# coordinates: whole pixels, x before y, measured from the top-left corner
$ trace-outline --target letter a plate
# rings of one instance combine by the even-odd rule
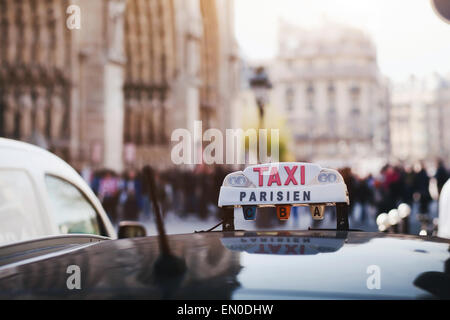
[[[317,221],[320,221],[324,219],[325,207],[325,205],[311,205],[310,207],[310,211],[313,219]]]

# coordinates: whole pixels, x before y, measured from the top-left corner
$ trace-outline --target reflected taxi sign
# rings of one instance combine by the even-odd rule
[[[315,255],[321,253],[330,253],[335,252],[342,248],[345,242],[345,238],[321,237],[308,237],[292,235],[281,236],[281,235],[274,236],[254,234],[252,235],[247,235],[221,238],[222,244],[228,249],[233,251],[246,252],[250,254],[292,255]]]
[[[317,164],[301,163],[273,163],[253,166],[247,168],[243,171],[234,172],[226,177],[220,191],[220,194],[218,203],[219,207],[266,206],[297,205],[301,205],[349,203],[347,188],[342,177],[336,170],[326,169]]]

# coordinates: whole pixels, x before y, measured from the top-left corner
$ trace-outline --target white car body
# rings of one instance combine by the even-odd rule
[[[444,186],[441,192],[439,203],[439,212],[438,233],[438,237],[450,239],[450,179]]]
[[[117,238],[114,228],[99,200],[85,181],[73,168],[61,159],[47,151],[29,144],[8,139],[0,138],[0,246],[44,237],[62,235],[55,218],[55,213],[50,200],[46,181],[46,177],[50,176],[63,180],[78,190],[90,206],[96,213],[96,218],[102,230],[102,235],[113,239]],[[77,206],[71,209],[76,210]]]

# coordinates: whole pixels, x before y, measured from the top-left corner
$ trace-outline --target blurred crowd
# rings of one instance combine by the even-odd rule
[[[212,214],[219,214],[219,208],[217,208],[217,201],[220,188],[226,175],[230,172],[220,166],[202,167],[193,171],[184,171],[176,169],[155,172],[155,180],[157,196],[163,216],[170,212],[183,217],[194,215],[202,219],[206,219]],[[129,169],[121,174],[105,169],[83,175],[102,203],[105,210],[114,223],[125,220],[137,221],[141,219],[147,219],[151,217],[152,209],[152,204],[149,198],[149,191],[144,183],[141,173],[135,169]]]
[[[437,199],[444,185],[448,180],[450,176],[449,172],[442,161],[438,161],[436,171],[432,176],[422,162],[412,166],[401,166],[385,165],[377,175],[369,175],[362,178],[352,173],[351,169],[347,168],[340,170],[347,185],[351,202],[351,207],[350,212],[354,212],[355,205],[359,204],[361,208],[360,213],[360,220],[363,222],[367,217],[368,208],[375,208],[376,213],[388,212],[392,209],[397,208],[401,203],[405,203],[411,206],[418,204],[418,214],[428,215],[430,210],[430,205],[433,199]]]
[[[362,223],[370,217],[369,211],[378,213],[387,212],[402,203],[411,205],[418,204],[419,214],[428,214],[430,205],[433,199],[430,185],[432,181],[436,187],[436,192],[440,193],[443,186],[450,176],[449,172],[442,162],[439,162],[436,171],[431,176],[423,164],[418,164],[414,167],[385,165],[378,174],[361,177],[353,173],[349,167],[339,170],[343,176],[348,188],[351,203],[350,213],[354,212],[356,204],[360,207],[359,219]],[[217,203],[219,191],[225,177],[230,171],[221,166],[204,166],[192,171],[184,171],[175,169],[155,172],[156,191],[163,215],[170,212],[182,217],[193,215],[201,219],[205,219],[212,215],[221,215]],[[101,201],[112,221],[116,223],[123,220],[138,220],[151,218],[152,204],[148,197],[149,193],[138,170],[134,169],[129,169],[121,174],[108,170],[102,170],[83,175]]]

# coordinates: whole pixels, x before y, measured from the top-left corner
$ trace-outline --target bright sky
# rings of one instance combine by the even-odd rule
[[[235,0],[236,14],[236,35],[241,49],[245,57],[251,61],[269,59],[275,55],[277,50],[277,26],[280,18],[300,26],[309,27],[320,24],[324,20],[343,23],[360,28],[371,36],[377,47],[379,64],[382,73],[395,81],[401,81],[406,79],[412,74],[423,76],[438,72],[446,74],[450,73],[450,24],[446,24],[436,16],[428,0]]]

